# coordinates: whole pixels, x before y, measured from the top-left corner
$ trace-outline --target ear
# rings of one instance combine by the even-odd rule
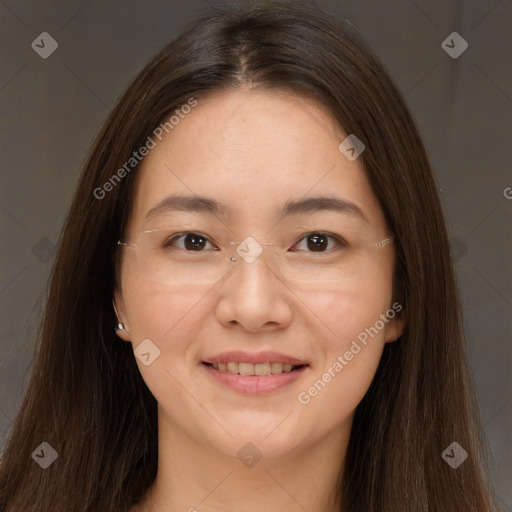
[[[395,341],[402,336],[405,330],[406,322],[405,316],[402,312],[398,314],[394,318],[390,319],[385,328],[385,342],[390,343]]]
[[[114,296],[113,303],[115,306],[115,310],[117,310],[117,319],[118,323],[123,323],[124,329],[116,329],[116,333],[118,337],[125,341],[130,342],[131,339],[128,322],[126,317],[124,303],[122,295],[117,288],[114,291]],[[116,313],[116,311],[113,312]]]

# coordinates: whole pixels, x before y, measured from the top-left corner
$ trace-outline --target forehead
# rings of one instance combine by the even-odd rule
[[[174,195],[194,195],[210,197],[227,206],[226,214],[239,221],[248,222],[257,218],[271,221],[287,201],[316,196],[336,196],[356,204],[375,228],[383,227],[383,215],[359,158],[351,162],[339,151],[338,146],[347,135],[328,111],[320,103],[282,91],[223,91],[210,94],[197,100],[197,106],[181,118],[161,140],[155,139],[156,145],[139,165],[131,224],[139,228],[148,212],[167,197]]]

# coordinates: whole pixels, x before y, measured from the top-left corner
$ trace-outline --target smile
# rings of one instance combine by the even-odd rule
[[[226,389],[245,395],[264,395],[281,390],[297,381],[308,369],[309,365],[305,364],[299,365],[292,365],[288,363],[271,362],[263,363],[230,362],[224,363],[220,362],[214,363],[203,362],[201,366],[206,370],[215,383]]]

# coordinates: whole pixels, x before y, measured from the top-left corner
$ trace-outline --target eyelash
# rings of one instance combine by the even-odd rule
[[[303,235],[293,244],[294,246],[311,235],[323,235],[335,241],[341,248],[345,248],[349,246],[349,245],[344,239],[339,236],[332,233],[320,231],[313,231],[307,233]],[[171,247],[174,242],[187,236],[192,234],[197,235],[205,239],[208,243],[212,243],[209,238],[201,233],[197,232],[190,231],[173,235],[168,239],[164,242],[163,247],[166,248]],[[189,251],[184,248],[178,248],[187,252],[205,252],[204,250],[196,251]],[[324,254],[330,252],[332,249],[324,251],[319,251],[320,254]],[[305,251],[308,252],[314,253],[314,251]]]

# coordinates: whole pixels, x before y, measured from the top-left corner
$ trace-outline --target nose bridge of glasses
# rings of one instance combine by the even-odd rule
[[[247,236],[243,241],[238,241],[230,242],[231,246],[235,246],[235,250],[230,259],[231,262],[240,261],[249,264],[256,262],[256,260],[261,259],[264,252],[272,252],[273,253],[278,244],[275,242],[259,241],[251,236]]]
[[[253,276],[258,275],[258,280],[262,277],[265,279],[275,279],[282,280],[286,278],[286,272],[280,263],[280,254],[279,256],[280,243],[257,240],[252,236],[248,236],[242,241],[229,242],[234,249],[228,259],[228,263],[231,270],[242,270],[245,276]],[[241,275],[234,279],[239,279]]]

